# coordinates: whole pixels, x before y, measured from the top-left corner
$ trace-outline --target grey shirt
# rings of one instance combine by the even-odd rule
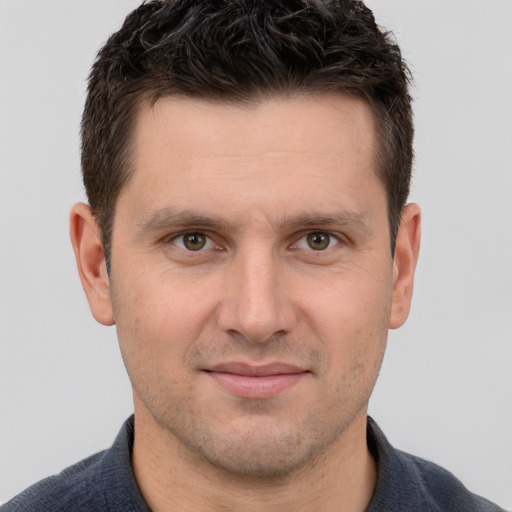
[[[91,456],[53,476],[47,478],[33,485],[0,508],[0,512],[151,512],[140,492],[131,467],[131,456],[134,434],[133,415],[124,424],[111,448]],[[367,512],[505,512],[504,510],[484,499],[469,492],[452,474],[432,463],[394,449],[374,421],[368,417],[367,439],[369,447],[377,462],[378,472],[377,485]]]

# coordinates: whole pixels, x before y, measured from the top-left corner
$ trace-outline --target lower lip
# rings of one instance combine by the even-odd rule
[[[308,374],[304,372],[289,374],[281,374],[265,376],[250,376],[212,371],[206,373],[212,378],[224,389],[229,392],[243,398],[262,399],[275,397],[296,384]]]

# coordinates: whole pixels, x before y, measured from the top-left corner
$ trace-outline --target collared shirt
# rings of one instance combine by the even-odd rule
[[[134,476],[131,465],[131,457],[134,435],[133,415],[124,424],[111,448],[90,457],[64,470],[58,475],[49,477],[33,485],[0,508],[1,512],[151,512],[143,498]],[[504,510],[486,500],[471,493],[449,472],[432,463],[394,449],[373,420],[368,418],[367,438],[369,447],[377,462],[378,471],[377,484],[367,512],[505,512]]]

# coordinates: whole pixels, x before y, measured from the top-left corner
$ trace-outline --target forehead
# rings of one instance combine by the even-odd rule
[[[319,155],[363,159],[373,155],[375,142],[374,120],[369,105],[361,99],[339,93],[330,93],[322,95],[278,97],[246,104],[206,101],[187,98],[167,97],[160,98],[153,104],[146,102],[141,105],[135,125],[135,156],[138,162],[146,150],[162,152],[172,150],[177,158],[226,157],[255,157],[277,153],[289,152],[290,156],[311,153]]]
[[[338,93],[274,98],[248,104],[233,104],[163,96],[153,104],[145,103],[141,105],[135,128],[133,163],[135,168],[127,188],[140,191],[136,199],[140,203],[144,197],[155,206],[160,205],[165,208],[171,199],[188,207],[187,191],[194,191],[195,197],[205,203],[213,197],[224,197],[226,187],[245,201],[246,210],[251,204],[250,199],[263,208],[278,201],[285,195],[303,200],[311,188],[323,191],[324,198],[330,193],[333,199],[337,189],[347,198],[359,196],[369,181],[375,180],[375,129],[371,108],[361,99]],[[235,203],[237,198],[229,197],[230,205]],[[350,209],[358,205],[346,205]]]
[[[370,106],[362,99],[342,93],[327,93],[289,96],[279,96],[243,103],[234,103],[168,96],[160,98],[154,103],[144,102],[140,105],[135,128],[136,156],[140,156],[141,150],[158,147],[159,143],[174,146],[177,155],[202,156],[257,156],[265,153],[290,151],[300,153],[309,152],[326,155],[332,154],[337,148],[348,156],[349,150],[352,156],[373,156],[375,141],[375,125]]]

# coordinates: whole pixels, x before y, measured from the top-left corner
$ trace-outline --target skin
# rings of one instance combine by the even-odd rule
[[[407,319],[419,246],[420,214],[417,205],[406,205],[394,253],[391,257],[385,190],[374,171],[375,138],[372,112],[362,100],[334,94],[278,98],[245,106],[172,98],[160,98],[153,107],[142,104],[135,133],[134,174],[120,194],[115,211],[110,277],[106,271],[98,228],[87,205],[75,205],[71,215],[71,234],[80,275],[94,317],[105,325],[116,324],[122,354],[133,386],[135,413],[134,473],[151,510],[317,510],[364,511],[375,487],[376,467],[366,445],[366,409],[384,354],[388,329],[398,327]]]

